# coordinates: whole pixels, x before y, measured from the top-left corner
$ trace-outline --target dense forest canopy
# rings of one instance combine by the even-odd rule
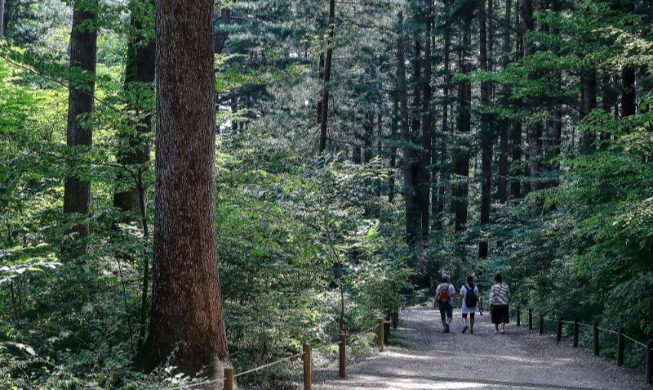
[[[159,0],[0,0],[0,369],[0,388],[154,388],[216,373],[197,371],[206,361],[189,364],[179,346],[195,342],[171,316],[211,312],[213,326],[199,333],[213,344],[209,353],[242,371],[300,351],[303,343],[328,344],[343,333],[368,329],[379,316],[392,316],[412,293],[427,299],[444,272],[459,288],[470,273],[484,292],[498,271],[511,286],[514,302],[538,311],[624,329],[629,336],[646,341],[653,333],[653,206],[653,3],[646,0],[239,0],[207,2]],[[268,372],[263,381],[288,381],[291,366]],[[161,286],[180,286],[164,298]],[[202,277],[203,288],[184,290]]]

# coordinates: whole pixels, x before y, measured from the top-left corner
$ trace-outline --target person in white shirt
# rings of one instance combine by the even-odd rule
[[[509,322],[509,311],[510,293],[509,286],[502,281],[502,277],[500,273],[495,274],[495,283],[492,287],[490,293],[491,322],[495,325],[495,334],[499,333],[499,324],[502,324],[501,333],[505,333],[505,324]]]
[[[462,318],[463,326],[462,333],[465,333],[468,328],[473,335],[474,331],[475,313],[481,305],[479,291],[474,282],[474,277],[471,275],[467,277],[467,283],[462,286],[460,290]],[[469,314],[469,322],[467,318]]]
[[[452,304],[455,293],[455,287],[449,281],[448,275],[443,275],[440,284],[437,286],[434,301],[434,308],[438,308],[440,312],[442,325],[443,327],[442,333],[449,333],[449,325],[452,319],[453,306]]]

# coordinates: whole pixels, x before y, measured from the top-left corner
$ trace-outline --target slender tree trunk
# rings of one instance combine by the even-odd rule
[[[523,173],[522,165],[522,119],[516,118],[513,124],[511,139],[511,175],[515,176],[510,182],[511,194],[514,199],[518,199],[522,197],[522,185],[520,177]],[[516,35],[515,56],[515,60],[518,61],[523,57],[524,49],[523,32],[518,28]],[[521,12],[521,0],[517,0],[515,3],[515,26],[521,26],[521,20],[520,16]]]
[[[363,160],[366,164],[371,162],[373,155],[373,140],[374,124],[374,120],[375,116],[373,112],[366,112],[365,116],[364,129],[364,145]]]
[[[461,80],[458,86],[458,104],[457,121],[456,125],[458,134],[461,139],[457,142],[453,153],[454,173],[456,176],[452,188],[452,200],[454,215],[454,229],[456,233],[465,231],[468,218],[468,207],[470,146],[466,138],[470,131],[471,127],[471,83],[467,80]],[[461,47],[459,53],[459,60],[461,73],[466,75],[471,72],[471,64],[469,63],[468,52],[471,42],[471,21],[465,21],[462,38]]]
[[[596,70],[593,68],[590,68],[581,70],[580,85],[581,92],[580,99],[580,119],[581,121],[588,116],[593,109],[597,107],[597,83]],[[582,135],[581,144],[581,152],[586,154],[592,151],[595,146],[595,133],[587,131],[584,131]]]
[[[0,0],[0,39],[4,37],[4,0]]]
[[[437,192],[437,198],[434,196],[435,209],[433,219],[433,230],[442,230],[444,223],[445,198],[447,185],[449,180],[449,172],[446,166],[447,160],[447,145],[449,133],[449,104],[451,88],[451,71],[450,67],[451,39],[451,28],[448,24],[443,31],[444,36],[443,59],[443,86],[442,109],[442,130],[439,145],[440,181]],[[444,0],[444,13],[448,15],[450,7],[450,0]],[[438,157],[436,153],[433,153],[435,159]],[[434,160],[434,164],[438,162],[438,160]]]
[[[137,104],[130,104],[130,110],[134,112],[134,129],[124,130],[118,132],[119,143],[123,146],[116,155],[118,163],[128,166],[140,166],[132,169],[132,187],[124,191],[117,191],[114,195],[114,207],[124,212],[132,212],[141,223],[144,241],[149,240],[149,230],[147,225],[146,200],[147,189],[144,185],[143,176],[144,169],[141,165],[149,161],[150,150],[148,140],[148,135],[151,131],[152,125],[152,108]],[[129,5],[132,11],[131,18],[131,24],[133,33],[128,44],[124,89],[126,94],[135,102],[148,101],[142,98],[145,91],[154,92],[155,60],[155,44],[154,37],[146,41],[146,36],[153,35],[144,30],[142,19],[148,15],[141,14],[142,8],[137,6],[136,1],[132,0]],[[148,308],[149,272],[149,259],[144,252],[143,261],[143,275],[141,295],[141,306],[138,348],[140,349],[145,340],[146,332]],[[150,0],[148,4],[152,13],[155,8],[154,0]],[[123,218],[122,222],[127,222],[130,218]]]
[[[415,200],[415,191],[413,177],[413,166],[412,162],[414,158],[413,153],[411,133],[409,123],[409,115],[407,85],[405,59],[405,50],[403,33],[400,33],[397,39],[397,70],[398,90],[401,125],[401,134],[403,145],[402,167],[404,172],[403,185],[403,193],[405,201],[406,237],[406,241],[410,246],[414,245],[420,232],[419,225],[414,222],[419,221],[419,210],[418,205]],[[400,29],[403,29],[403,13],[399,12],[398,16]]]
[[[610,113],[618,117],[618,109],[617,96],[612,84],[612,76],[608,72],[604,71],[603,73],[601,82],[602,92],[601,102],[602,108],[606,113]],[[600,150],[606,150],[608,146],[608,142],[611,137],[611,133],[606,131],[601,133],[600,136],[601,142],[599,146]]]
[[[214,174],[215,152],[215,124],[212,25],[212,2],[195,1],[192,5],[183,0],[158,0],[156,12],[156,80],[157,92],[156,179],[154,241],[153,292],[152,314],[148,339],[141,350],[140,363],[144,369],[151,370],[174,353],[172,364],[181,372],[195,377],[203,369],[203,375],[213,379],[221,377],[224,363],[228,358],[227,345],[222,312],[220,286],[218,277],[215,241],[215,197]]]
[[[220,10],[220,14],[218,26],[219,30],[214,34],[213,38],[213,42],[214,52],[218,54],[222,54],[227,42],[229,34],[225,27],[231,25],[232,21],[232,10],[228,8],[223,8]]]
[[[144,30],[142,19],[148,15],[142,15],[137,12],[136,1],[132,0],[129,5],[132,10],[131,23],[133,33],[128,44],[124,87],[125,93],[137,104],[130,104],[130,108],[134,113],[134,129],[130,129],[119,131],[118,136],[121,147],[118,152],[116,158],[119,164],[130,166],[149,162],[150,150],[148,140],[148,135],[151,131],[152,113],[148,107],[138,103],[144,101],[143,96],[146,90],[154,92],[155,60],[155,40],[146,38],[149,34]],[[136,215],[140,215],[139,192],[135,180],[129,189],[114,194],[114,206],[122,211],[131,211]],[[154,12],[154,0],[150,0],[149,4]]]
[[[75,71],[69,85],[69,101],[67,127],[67,143],[68,147],[92,146],[92,129],[88,117],[93,114],[94,106],[95,78],[97,43],[97,30],[94,24],[96,17],[97,1],[74,3],[72,31],[70,38],[70,68]],[[90,207],[90,183],[77,176],[69,176],[65,178],[64,191],[64,213],[71,214],[88,214]],[[75,241],[79,243],[72,242],[68,239],[64,240],[62,251],[65,257],[74,258],[87,253],[87,246],[85,242],[89,229],[87,224],[76,226],[66,233],[67,237],[76,236]]]
[[[421,220],[422,232],[421,230],[422,239],[426,240],[429,234],[430,220],[430,193],[431,187],[429,181],[430,175],[429,170],[429,166],[431,162],[432,146],[432,128],[433,116],[431,110],[432,91],[431,86],[432,69],[431,68],[431,47],[432,17],[433,11],[432,0],[424,0],[426,9],[424,47],[424,55],[423,62],[424,76],[422,86],[422,145],[423,151],[421,152],[419,166],[419,183]]]
[[[394,201],[395,191],[395,174],[397,155],[398,127],[399,125],[398,121],[400,116],[398,90],[392,92],[393,108],[391,121],[390,154],[390,172],[388,180],[389,184],[388,201],[391,205]]]
[[[421,137],[422,102],[422,87],[424,80],[422,79],[421,36],[417,32],[414,37],[414,57],[412,62],[413,66],[412,82],[413,92],[413,100],[410,113],[411,121],[411,142],[413,146],[412,157],[410,161],[411,169],[411,183],[413,196],[413,200],[416,210],[410,214],[413,219],[409,223],[415,226],[418,233],[417,238],[420,241],[426,238],[422,236],[422,220],[421,215],[425,199],[423,198],[421,165],[423,152],[416,146],[421,144]]]
[[[627,66],[622,69],[622,87],[621,116],[623,117],[632,116],[636,114],[636,105],[635,76],[635,70],[632,66]]]
[[[327,42],[327,46],[324,73],[324,78],[320,125],[320,130],[319,153],[321,154],[326,150],[327,132],[327,128],[329,93],[332,67],[333,51],[333,40],[335,25],[335,0],[330,0],[329,5],[329,22]]]
[[[485,110],[489,109],[491,94],[491,84],[486,80],[481,83],[481,97],[480,97],[482,109],[480,121],[481,130],[480,134],[481,140],[481,198],[480,221],[482,233],[490,219],[492,175],[493,137],[489,115]],[[489,71],[488,60],[487,20],[486,9],[486,1],[482,0],[479,7],[479,65],[482,71]],[[480,258],[486,258],[488,254],[488,242],[486,238],[482,236],[479,245],[478,254]]]
[[[508,199],[507,185],[508,167],[508,142],[510,122],[506,120],[501,120],[500,127],[499,158],[499,168],[497,184],[497,196],[500,203],[505,204]],[[506,69],[510,61],[512,50],[511,38],[512,37],[510,28],[505,30],[504,33],[502,48],[503,53],[502,62],[503,69]],[[512,0],[505,0],[505,20],[511,24]],[[510,88],[504,85],[502,100],[506,101],[509,97],[511,93]]]

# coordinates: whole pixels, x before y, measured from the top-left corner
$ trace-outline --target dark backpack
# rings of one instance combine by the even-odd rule
[[[475,286],[466,286],[465,302],[465,306],[468,308],[472,308],[477,306],[478,302],[478,297],[475,291],[474,292]]]
[[[444,304],[448,304],[450,303],[449,284],[446,284],[446,288],[441,288],[439,292],[439,296],[438,298],[439,302]]]

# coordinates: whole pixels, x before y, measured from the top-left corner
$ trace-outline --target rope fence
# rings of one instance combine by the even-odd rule
[[[557,323],[556,336],[556,341],[560,342],[563,338],[564,325],[573,325],[573,347],[578,349],[580,327],[593,328],[593,349],[596,356],[600,356],[600,331],[617,337],[617,347],[616,360],[617,366],[622,366],[624,361],[625,341],[628,340],[636,345],[644,348],[646,363],[646,368],[645,379],[647,384],[653,384],[653,339],[651,339],[645,344],[625,334],[622,326],[618,331],[599,327],[597,321],[592,325],[583,323],[576,319],[573,321],[566,321],[562,318],[555,319],[546,317],[544,313],[539,313],[539,333],[542,337],[545,333],[545,324]],[[533,309],[528,309],[528,329],[533,330]],[[517,305],[516,314],[516,320],[517,326],[521,326],[521,308]]]
[[[233,368],[225,368],[224,373],[224,379],[209,381],[196,384],[183,385],[164,389],[165,390],[172,390],[206,385],[218,382],[224,380],[224,390],[234,390],[235,379],[255,372],[260,371],[275,365],[301,357],[303,364],[303,374],[304,390],[311,390],[312,382],[312,352],[330,348],[336,345],[339,347],[339,374],[340,378],[345,378],[346,345],[357,338],[372,331],[376,330],[377,341],[379,352],[383,352],[384,346],[384,329],[386,324],[391,324],[391,321],[387,321],[383,318],[378,318],[375,325],[358,333],[347,336],[343,333],[339,335],[339,341],[324,345],[312,351],[310,344],[304,344],[302,352],[288,357],[283,358],[249,370],[236,374]]]

